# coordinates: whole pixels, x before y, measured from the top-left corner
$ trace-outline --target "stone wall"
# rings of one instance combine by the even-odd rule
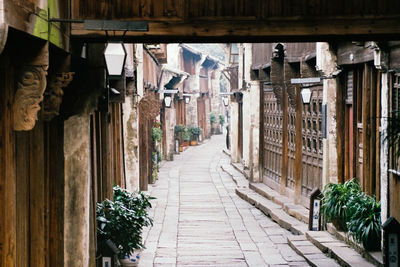
[[[139,145],[138,136],[138,115],[137,104],[131,95],[125,98],[125,102],[123,105],[123,120],[124,142],[124,151],[126,182],[126,188],[130,191],[134,191],[139,189],[139,164],[138,143]]]
[[[338,83],[337,79],[325,79],[323,82],[323,105],[327,105],[327,115],[326,113],[327,120],[326,125],[327,137],[323,139],[323,171],[322,186],[330,182],[334,183],[338,183],[337,170],[337,154],[336,115],[336,92],[338,87]],[[317,63],[318,67],[323,73],[327,77],[331,76],[337,69],[337,61],[335,53],[332,50],[328,43],[317,43]]]
[[[65,174],[64,225],[64,266],[89,266],[89,237],[90,207],[90,175],[91,171],[90,160],[90,120],[89,115],[79,115],[71,117],[64,122],[64,142]]]

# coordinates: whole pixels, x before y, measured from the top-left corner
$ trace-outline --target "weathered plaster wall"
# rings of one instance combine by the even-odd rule
[[[239,124],[238,120],[238,116],[239,106],[237,102],[231,102],[230,105],[230,115],[231,113],[230,122],[230,144],[231,158],[232,162],[240,162],[240,157],[238,149],[238,124]]]
[[[337,171],[337,146],[336,123],[336,93],[338,85],[337,79],[325,79],[323,82],[323,105],[327,105],[327,124],[326,122],[327,138],[323,138],[323,169],[322,186],[325,186],[328,182],[336,183],[338,182]],[[316,47],[317,61],[317,69],[320,69],[325,76],[330,77],[337,69],[337,59],[335,54],[331,49],[328,43],[319,42]]]
[[[89,238],[90,194],[90,120],[89,115],[79,115],[71,117],[64,122],[64,146],[65,168],[65,174],[64,225],[64,266],[89,266]]]
[[[243,162],[246,168],[251,169],[254,156],[253,151],[254,142],[258,141],[253,139],[253,129],[255,122],[256,124],[255,118],[256,120],[255,114],[259,112],[259,105],[253,102],[254,98],[257,94],[254,95],[253,90],[258,90],[257,87],[252,87],[250,83],[251,79],[250,73],[251,69],[252,61],[252,44],[248,43],[244,43],[242,46],[242,53],[244,53],[244,60],[239,61],[239,70],[242,70],[242,87],[238,87],[244,89],[243,94]]]
[[[247,91],[241,91],[243,92],[243,96],[242,100],[243,102],[242,106],[243,110],[243,130],[242,128],[243,136],[243,155],[242,162],[246,168],[249,168],[250,158],[250,134],[251,120],[252,110],[251,101],[250,90],[245,90]]]
[[[197,102],[198,94],[193,94],[190,99],[190,101],[187,105],[186,103],[186,125],[189,126],[198,126],[197,107]]]
[[[135,55],[137,67],[136,66],[137,72],[136,71],[137,78],[136,76],[137,83],[136,87],[137,89],[137,93],[139,97],[138,102],[139,102],[144,95],[143,75],[143,44],[136,44],[135,47]]]
[[[389,81],[387,72],[383,72],[381,75],[381,134],[381,139],[380,162],[380,171],[381,175],[380,180],[381,212],[381,220],[383,224],[388,218],[388,181],[389,177],[388,172],[388,157],[389,153],[388,142],[385,142],[386,132],[388,127],[388,123],[387,118],[389,114]]]
[[[1,54],[5,46],[7,40],[8,32],[8,25],[5,23],[4,0],[0,0],[0,54]]]
[[[139,145],[138,136],[138,113],[137,104],[131,95],[125,98],[125,102],[123,105],[123,120],[124,142],[125,163],[126,181],[126,188],[131,191],[138,190],[139,188],[139,164],[138,143]]]
[[[260,142],[259,144],[260,136],[260,83],[257,81],[253,81],[249,83],[251,87],[250,92],[250,97],[251,109],[252,113],[251,115],[250,138],[251,145],[250,148],[250,160],[249,164],[250,170],[250,179],[254,182],[261,182],[260,171],[259,156]]]
[[[172,154],[174,154],[175,150],[174,128],[176,124],[176,111],[171,104],[171,108],[165,108],[165,119],[166,127],[165,125],[166,133],[166,144],[167,150],[165,155],[167,160],[172,158]]]

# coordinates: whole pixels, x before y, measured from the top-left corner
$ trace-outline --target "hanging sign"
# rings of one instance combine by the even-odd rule
[[[399,258],[400,251],[399,245],[400,229],[400,225],[398,221],[393,217],[389,217],[386,221],[382,226],[383,232],[383,237],[384,235],[383,242],[384,245],[383,250],[383,258],[385,266],[394,267],[398,267],[400,263]]]
[[[388,236],[388,257],[389,267],[398,267],[399,265],[399,257],[398,252],[399,248],[398,239],[398,235],[395,233],[389,233]]]
[[[320,189],[316,188],[311,192],[310,196],[310,200],[309,219],[309,227],[308,225],[309,230],[314,231],[319,231],[320,229],[320,214],[321,198],[321,194]]]

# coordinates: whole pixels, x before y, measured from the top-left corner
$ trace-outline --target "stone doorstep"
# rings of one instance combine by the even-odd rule
[[[309,210],[304,207],[300,205],[294,204],[292,200],[285,196],[280,195],[279,193],[270,188],[266,185],[261,183],[250,183],[248,187],[255,191],[268,199],[273,201],[277,204],[281,206],[285,212],[299,220],[307,224],[309,219]]]
[[[379,266],[379,265],[364,258],[355,250],[349,247],[344,241],[336,239],[335,237],[328,232],[324,231],[307,231],[306,234],[307,239],[320,249],[322,252],[326,253],[338,261],[341,265],[346,266]]]
[[[228,156],[231,157],[231,152],[225,148],[221,150],[223,151],[222,152]]]
[[[307,239],[305,235],[299,235],[297,236],[288,236],[287,239],[289,246],[300,255],[305,258],[310,265],[315,267],[320,266],[341,266],[332,259],[329,258],[324,254],[316,247],[309,241]]]
[[[250,189],[246,189],[236,188],[236,194],[243,199],[253,205],[264,213],[270,217],[283,228],[288,230],[295,234],[304,234],[308,229],[307,225],[293,217],[288,214],[282,210],[282,207],[272,201],[267,199],[256,193]]]
[[[232,166],[239,172],[244,175],[244,176],[248,181],[250,176],[250,171],[245,169],[241,163],[231,163]]]
[[[345,243],[349,246],[355,250],[371,263],[376,266],[384,266],[382,253],[381,251],[371,252],[365,250],[361,245],[357,243],[345,233],[337,230],[333,225],[332,223],[328,223],[327,228],[328,232],[339,240]]]

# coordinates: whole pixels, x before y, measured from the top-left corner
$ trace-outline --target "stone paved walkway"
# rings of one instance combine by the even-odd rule
[[[229,164],[229,158],[221,152],[225,142],[224,135],[220,135],[199,146],[192,147],[176,156],[172,162],[163,162],[157,183],[150,188],[150,194],[158,199],[153,202],[152,215],[154,219],[154,226],[145,231],[143,237],[145,241],[146,249],[141,253],[140,266],[297,266],[308,266],[304,259],[295,252],[288,246],[286,237],[292,233],[282,228],[254,207],[238,197],[235,193],[236,185],[228,175],[220,169],[221,164]]]

